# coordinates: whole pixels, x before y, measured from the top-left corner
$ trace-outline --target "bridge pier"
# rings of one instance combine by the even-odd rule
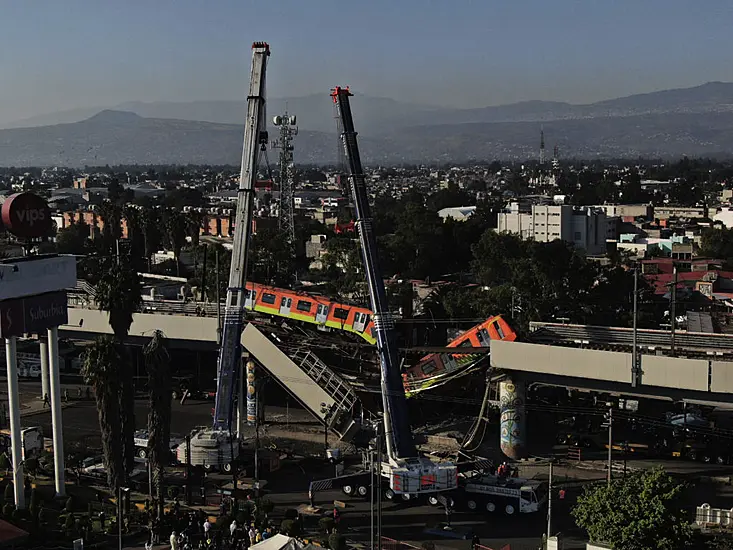
[[[524,457],[526,452],[526,445],[525,441],[526,433],[526,384],[515,376],[499,383],[500,409],[500,449],[508,458],[519,459]]]

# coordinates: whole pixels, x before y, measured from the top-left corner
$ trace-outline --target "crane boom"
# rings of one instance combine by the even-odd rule
[[[252,47],[252,61],[247,113],[244,136],[239,187],[238,189],[234,239],[218,363],[217,390],[213,426],[215,430],[231,430],[234,392],[241,359],[240,342],[243,327],[246,286],[247,260],[252,224],[253,199],[260,146],[267,143],[265,128],[265,80],[267,60],[270,54],[269,46],[262,42],[255,42]]]
[[[388,457],[393,460],[417,457],[417,452],[413,439],[408,415],[407,404],[398,358],[395,325],[388,306],[384,284],[378,258],[378,254],[365,181],[358,148],[349,98],[351,94],[348,88],[337,87],[332,90],[331,95],[336,106],[341,127],[341,135],[352,193],[363,261],[373,313],[373,317],[377,348],[381,370],[381,390],[384,412],[385,437]]]

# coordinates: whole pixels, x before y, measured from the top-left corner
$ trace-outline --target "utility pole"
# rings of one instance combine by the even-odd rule
[[[551,525],[552,517],[552,494],[553,472],[553,463],[554,459],[551,457],[549,467],[548,494],[548,503],[547,526],[547,541],[552,535]]]
[[[374,549],[375,527],[375,520],[374,511],[375,503],[375,461],[374,456],[375,452],[373,447],[369,446],[370,470],[370,480],[371,484],[370,493],[370,544],[369,548]]]
[[[220,280],[219,257],[219,251],[217,248],[215,251],[215,267],[216,275],[215,279],[216,283],[216,289],[217,325],[217,345],[220,346],[221,344],[221,334],[222,330],[221,321],[221,312],[220,289]]]
[[[670,318],[671,328],[671,355],[675,357],[675,339],[676,317],[676,301],[677,277],[677,266],[673,264],[673,280],[671,292]]]
[[[638,299],[638,268],[634,267],[634,274],[633,299],[633,330],[632,353],[632,387],[636,387],[640,382],[641,369],[640,368],[638,351],[637,336]]]
[[[612,431],[613,415],[612,417],[613,408],[613,404],[610,402],[607,403],[608,409],[607,417],[608,427],[608,464],[607,483],[609,487],[612,479],[612,448],[613,446]]]
[[[382,450],[382,437],[384,433],[384,422],[380,421],[377,425],[377,440],[376,449],[377,447],[375,472],[377,479],[377,483],[378,491],[376,496],[377,500],[377,550],[382,550],[382,538],[381,534],[382,530],[382,485],[381,472]]]

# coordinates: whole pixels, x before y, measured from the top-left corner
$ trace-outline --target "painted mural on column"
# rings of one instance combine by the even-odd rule
[[[523,383],[511,380],[507,380],[500,383],[500,444],[501,450],[508,458],[522,458],[525,451],[525,425],[526,421],[525,404],[525,389]]]

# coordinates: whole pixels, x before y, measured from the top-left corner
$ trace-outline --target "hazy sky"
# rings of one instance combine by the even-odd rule
[[[533,99],[585,102],[673,87],[691,86],[714,80],[733,81],[733,3],[729,0],[200,0],[1,0],[0,35],[0,121],[15,120],[38,114],[82,107],[109,106],[132,100],[244,99],[253,40],[269,41],[272,51],[268,76],[268,94],[275,98],[327,92],[335,84],[349,85],[357,92],[428,104],[473,107]]]

